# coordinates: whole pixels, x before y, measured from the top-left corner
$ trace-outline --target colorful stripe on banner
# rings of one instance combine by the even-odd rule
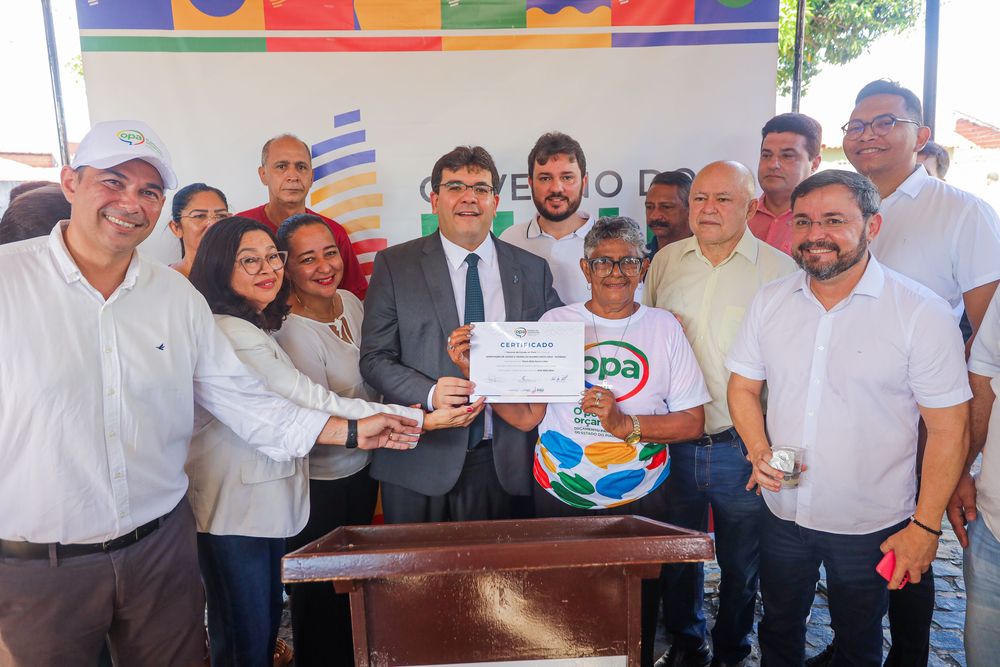
[[[618,33],[612,37],[613,47],[691,46],[702,45],[743,44],[756,43],[775,43],[778,38],[778,29],[758,29],[756,30],[727,30],[690,32]]]

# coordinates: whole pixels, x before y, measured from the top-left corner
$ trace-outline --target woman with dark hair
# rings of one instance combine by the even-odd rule
[[[200,243],[206,231],[215,223],[230,216],[227,200],[223,192],[217,188],[199,182],[190,184],[178,190],[173,197],[171,216],[168,226],[172,233],[181,241],[181,259],[169,266],[188,277]]]
[[[0,220],[0,244],[10,243],[49,234],[54,226],[61,220],[68,220],[70,213],[70,204],[65,198],[60,185],[52,183],[30,189],[12,198],[10,204]]]
[[[199,413],[186,468],[190,480],[189,497],[197,521],[200,564],[208,601],[209,632],[213,666],[270,667],[282,610],[280,560],[285,551],[285,538],[300,533],[309,516],[308,458],[279,462],[258,453],[212,416]],[[353,420],[386,412],[417,419],[425,430],[463,425],[467,420],[467,408],[436,411],[425,416],[421,410],[340,397],[302,375],[268,333],[279,330],[287,311],[288,284],[283,280],[286,253],[277,249],[273,233],[261,223],[234,216],[206,231],[190,275],[191,283],[205,296],[221,330],[227,336],[241,360],[260,375],[270,390],[301,405]]]

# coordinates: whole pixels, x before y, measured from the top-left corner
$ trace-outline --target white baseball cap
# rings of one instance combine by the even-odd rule
[[[141,159],[156,168],[162,178],[165,188],[172,189],[177,187],[177,179],[172,167],[169,153],[157,135],[148,124],[137,120],[117,120],[100,122],[94,125],[81,142],[72,162],[73,169],[85,166],[106,169],[133,159]]]

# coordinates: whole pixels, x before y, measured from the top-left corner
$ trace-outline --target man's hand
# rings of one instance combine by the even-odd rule
[[[966,527],[967,523],[977,518],[976,501],[976,490],[975,481],[969,472],[965,472],[960,478],[957,486],[947,506],[947,516],[962,547],[968,548],[968,537]]]
[[[439,378],[435,386],[432,398],[434,408],[453,408],[467,405],[475,385],[469,380],[447,376]]]
[[[420,430],[415,420],[391,414],[381,413],[358,420],[358,448],[366,450],[371,450],[379,448],[398,449],[402,450],[409,449],[415,446],[419,438]]]
[[[429,431],[450,428],[461,428],[468,427],[482,411],[485,406],[485,397],[479,397],[474,403],[453,408],[438,408],[424,417],[424,430]]]
[[[898,589],[905,573],[909,573],[911,583],[919,583],[922,574],[928,570],[936,555],[939,537],[912,523],[889,537],[879,547],[884,554],[894,550],[896,559],[896,565],[888,585],[889,590]]]
[[[785,474],[769,465],[773,453],[769,446],[762,446],[748,450],[747,460],[753,465],[751,475],[745,488],[749,491],[758,486],[757,493],[760,494],[760,489],[765,489],[774,492],[779,492]]]

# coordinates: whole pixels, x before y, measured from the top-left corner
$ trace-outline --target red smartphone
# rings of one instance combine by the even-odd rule
[[[887,581],[891,581],[892,576],[895,568],[896,560],[894,551],[888,551],[883,557],[875,568],[877,572]],[[903,588],[909,580],[909,574],[908,572],[903,575],[899,588]]]

